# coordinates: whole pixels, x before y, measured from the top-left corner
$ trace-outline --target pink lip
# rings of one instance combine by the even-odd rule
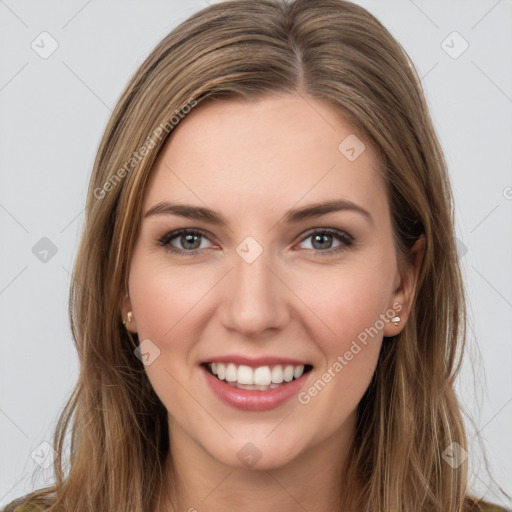
[[[204,366],[200,366],[203,372],[210,388],[220,400],[226,404],[244,411],[267,411],[278,407],[293,397],[297,395],[304,384],[309,373],[303,374],[300,378],[284,384],[276,388],[265,391],[239,389],[228,384],[224,381],[220,380],[212,374],[204,367]],[[228,360],[233,362],[233,359]]]
[[[213,362],[227,363],[231,362],[238,365],[246,365],[255,368],[260,366],[285,365],[292,365],[296,366],[310,364],[307,362],[294,359],[272,356],[253,358],[237,355],[227,355],[212,358],[204,361],[204,363]]]

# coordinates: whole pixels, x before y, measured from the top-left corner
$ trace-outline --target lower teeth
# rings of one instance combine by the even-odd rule
[[[240,384],[236,382],[234,382],[222,381],[229,385],[240,389],[251,390],[257,390],[264,391],[277,388],[278,387],[286,383],[284,383],[284,382],[280,384],[272,383],[268,386],[264,385],[250,385]]]

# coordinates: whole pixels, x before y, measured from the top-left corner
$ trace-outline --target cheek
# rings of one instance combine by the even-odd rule
[[[203,271],[193,266],[184,266],[173,268],[160,261],[155,261],[150,258],[138,257],[134,255],[130,275],[130,297],[137,323],[137,330],[141,340],[147,338],[154,339],[164,346],[172,340],[179,345],[184,341],[182,336],[175,336],[180,330],[183,335],[183,327],[193,328],[198,323],[194,321],[201,309],[201,303],[205,300],[206,296],[215,284],[215,276]]]
[[[312,430],[322,430],[324,437],[332,434],[344,423],[353,419],[358,404],[368,388],[376,367],[382,342],[383,321],[379,316],[385,312],[389,294],[389,269],[377,262],[372,266],[366,258],[367,265],[349,265],[311,274],[303,283],[300,296],[315,315],[309,314],[308,324],[310,336],[323,355],[321,366],[317,368],[315,377],[298,396],[299,410],[305,414]]]
[[[347,350],[354,339],[365,339],[365,334],[370,338],[379,339],[384,325],[380,317],[386,310],[389,302],[391,286],[390,279],[390,266],[378,261],[373,265],[366,259],[364,264],[358,264],[327,268],[314,273],[302,273],[300,279],[295,279],[299,296],[313,313],[311,327],[315,329],[317,341],[322,344],[325,352],[331,358]]]
[[[190,392],[195,392],[182,384],[192,381],[193,372],[198,370],[191,362],[194,344],[199,340],[204,325],[200,324],[201,307],[205,302],[208,292],[215,283],[215,277],[204,272],[200,273],[194,266],[173,268],[147,255],[139,255],[136,251],[132,260],[129,282],[130,298],[136,320],[139,342],[150,339],[159,349],[158,355],[151,364],[145,366],[146,373],[155,392],[173,416],[180,417],[185,413],[186,421],[204,420],[196,409],[195,402],[190,400]]]

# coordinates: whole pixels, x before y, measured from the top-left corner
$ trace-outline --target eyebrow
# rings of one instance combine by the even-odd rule
[[[368,220],[374,226],[374,221],[370,213],[362,207],[351,201],[342,199],[321,202],[312,204],[305,207],[287,210],[284,216],[284,222],[290,224],[305,220],[322,216],[332,212],[343,211],[352,211],[360,214]],[[182,217],[227,227],[227,223],[224,217],[210,208],[173,203],[162,201],[153,206],[144,214],[144,218],[161,214],[176,215]]]

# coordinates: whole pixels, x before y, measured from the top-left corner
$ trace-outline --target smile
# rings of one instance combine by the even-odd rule
[[[245,411],[261,412],[273,409],[278,407],[298,394],[303,387],[313,367],[308,364],[301,365],[283,364],[275,364],[252,367],[247,365],[224,361],[226,362],[209,362],[201,364],[208,386],[213,392],[216,397],[229,406]]]

